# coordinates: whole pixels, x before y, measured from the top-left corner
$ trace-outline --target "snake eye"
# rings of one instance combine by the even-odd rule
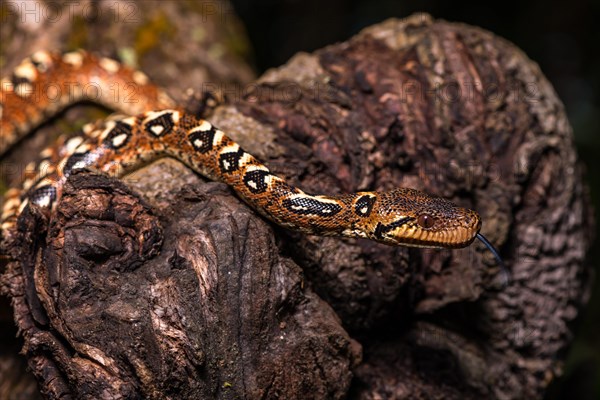
[[[432,228],[435,224],[436,221],[434,217],[430,215],[426,214],[422,214],[418,216],[417,221],[418,225],[425,229]]]

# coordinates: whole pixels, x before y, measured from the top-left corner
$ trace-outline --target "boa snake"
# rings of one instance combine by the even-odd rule
[[[501,265],[499,254],[480,233],[481,219],[475,211],[459,207],[447,200],[411,189],[401,188],[385,192],[360,192],[335,196],[310,195],[271,173],[268,168],[211,124],[175,108],[174,103],[163,91],[154,86],[142,72],[131,69],[107,58],[97,58],[83,51],[62,54],[37,52],[16,67],[11,77],[0,82],[0,155],[4,154],[13,144],[46,118],[74,103],[83,100],[92,100],[123,112],[129,116],[114,116],[84,128],[84,135],[62,140],[61,144],[42,151],[36,176],[24,181],[21,187],[7,190],[2,216],[2,238],[13,236],[18,216],[30,204],[51,210],[59,199],[64,181],[74,170],[86,168],[120,176],[159,157],[168,156],[175,158],[209,179],[225,182],[250,206],[267,218],[284,227],[310,234],[366,238],[392,245],[423,247],[458,248],[467,246],[476,238],[480,239],[492,252]],[[119,88],[118,93],[110,89],[112,84]]]

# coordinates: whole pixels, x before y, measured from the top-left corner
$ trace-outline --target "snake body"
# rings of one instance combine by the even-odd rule
[[[161,90],[150,83],[145,75],[109,59],[98,58],[84,52],[61,54],[39,52],[21,63],[10,78],[3,80],[0,95],[0,154],[5,151],[46,117],[75,102],[85,99],[97,101],[125,113],[85,127],[84,135],[65,139],[57,146],[44,150],[35,176],[25,181],[21,187],[11,189],[6,193],[2,217],[2,237],[10,237],[14,232],[16,220],[24,208],[33,205],[51,211],[61,196],[62,187],[67,177],[78,169],[92,169],[118,177],[160,157],[173,157],[209,179],[226,183],[251,207],[267,218],[284,227],[310,234],[330,236],[361,237],[388,244],[406,246],[456,248],[468,246],[476,237],[480,238],[481,219],[475,211],[460,207],[447,200],[412,189],[402,188],[381,192],[361,192],[331,196],[308,194],[275,175],[263,164],[209,122],[174,108],[174,102]],[[100,89],[95,98],[84,90],[91,82]],[[116,83],[121,92],[116,95],[109,85]],[[136,101],[128,104],[127,97]]]

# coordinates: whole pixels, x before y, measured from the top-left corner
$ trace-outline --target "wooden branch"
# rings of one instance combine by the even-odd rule
[[[70,178],[57,214],[49,219],[34,210],[20,220],[20,244],[11,250],[17,258],[5,276],[30,365],[47,397],[96,398],[100,396],[203,398],[539,398],[553,378],[560,374],[562,358],[572,336],[571,324],[589,295],[589,270],[585,262],[592,219],[563,106],[537,67],[511,44],[477,28],[433,20],[427,15],[375,24],[348,41],[308,54],[297,55],[286,65],[263,76],[236,101],[216,109],[209,119],[277,172],[309,192],[324,193],[409,186],[447,197],[482,214],[483,232],[501,251],[513,276],[508,287],[501,287],[495,260],[481,245],[451,251],[394,249],[367,241],[303,236],[275,227],[261,219],[221,184],[207,183],[174,161],[158,162],[134,174],[127,184],[83,172]]]

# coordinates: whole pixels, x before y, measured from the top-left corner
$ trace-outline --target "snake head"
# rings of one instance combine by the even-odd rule
[[[367,236],[372,239],[386,244],[417,247],[446,248],[459,248],[468,246],[475,238],[481,227],[481,219],[475,211],[460,207],[445,199],[427,194],[413,189],[402,188],[386,192],[380,192],[376,194],[372,206]]]

